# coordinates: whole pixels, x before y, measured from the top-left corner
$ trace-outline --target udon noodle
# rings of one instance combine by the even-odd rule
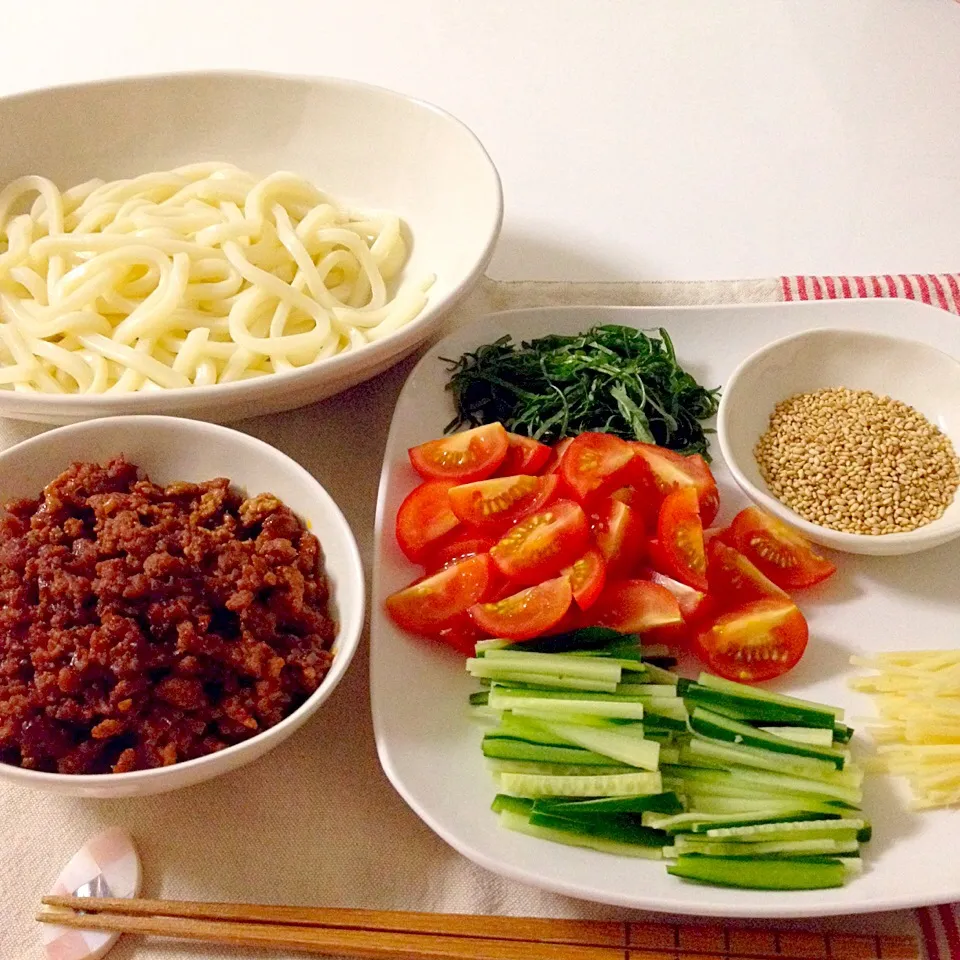
[[[227,163],[209,162],[108,182],[93,179],[62,192],[48,178],[24,175],[0,190],[0,389],[50,393],[110,394],[228,383],[302,367],[345,351],[357,350],[401,328],[423,309],[433,277],[391,289],[408,256],[400,218],[390,213],[365,214],[343,209],[314,185],[291,173],[279,172],[262,179]]]

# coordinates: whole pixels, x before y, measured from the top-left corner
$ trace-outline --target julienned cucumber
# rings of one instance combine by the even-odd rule
[[[849,861],[840,858],[778,859],[756,860],[684,854],[667,867],[669,874],[689,880],[721,886],[756,889],[783,890],[810,890],[843,886],[849,875],[859,871]]]
[[[702,675],[692,683],[646,660],[638,638],[593,629],[527,644],[483,641],[467,668],[487,689],[470,698],[474,709],[482,709],[487,727],[482,748],[501,791],[492,805],[503,826],[537,838],[582,847],[607,854],[676,859],[669,869],[674,876],[699,882],[764,889],[813,889],[837,886],[860,868],[859,845],[870,838],[870,825],[859,815],[862,775],[846,748],[853,731],[844,724],[839,709]]]

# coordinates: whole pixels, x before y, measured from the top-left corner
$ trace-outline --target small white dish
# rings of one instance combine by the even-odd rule
[[[296,710],[278,724],[245,741],[208,755],[161,768],[114,774],[70,775],[35,771],[0,763],[0,779],[52,793],[101,798],[144,796],[186,787],[228,772],[257,759],[291,735],[319,709],[340,682],[357,649],[364,619],[364,577],[356,541],[339,508],[320,484],[297,462],[264,442],[237,431],[199,421],[155,416],[137,416],[98,419],[49,431],[0,453],[0,503],[16,497],[36,497],[41,489],[75,461],[100,462],[121,454],[160,484],[227,477],[248,496],[270,492],[292,509],[319,539],[338,626],[332,666],[317,690]]]
[[[886,395],[914,407],[946,435],[956,451],[960,451],[960,361],[926,343],[864,330],[820,328],[789,336],[764,346],[744,359],[725,383],[717,418],[717,436],[721,452],[737,484],[753,502],[795,528],[813,542],[841,552],[878,556],[906,554],[933,548],[960,536],[960,497],[956,497],[940,518],[913,531],[872,536],[838,531],[807,521],[771,494],[760,473],[754,454],[755,444],[768,427],[770,415],[777,403],[794,395],[824,389],[843,387]]]
[[[424,311],[409,324],[360,350],[334,356],[304,368],[237,383],[109,396],[47,395],[0,391],[0,416],[55,424],[121,414],[170,414],[223,422],[288,410],[323,399],[381,373],[407,355],[436,330],[443,316],[474,286],[491,258],[502,220],[502,192],[496,168],[476,136],[460,121],[437,107],[389,90],[342,79],[293,77],[241,72],[211,72],[134,78],[58,87],[0,99],[0,130],[4,130],[4,148],[0,160],[0,187],[25,173],[45,175],[64,189],[94,177],[114,179],[206,160],[222,160],[263,175],[286,169],[305,177],[346,206],[364,210],[387,209],[402,216],[413,244],[403,277],[437,276]]]

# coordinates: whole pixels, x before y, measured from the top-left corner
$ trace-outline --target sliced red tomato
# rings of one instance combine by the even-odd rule
[[[422,561],[427,572],[432,573],[460,560],[476,555],[488,553],[490,549],[497,541],[497,537],[477,535],[475,531],[464,531],[456,529],[448,536],[443,538],[433,547],[429,551]]]
[[[449,625],[442,628],[435,635],[435,639],[467,656],[473,657],[477,642],[490,636],[474,623],[467,612],[457,616]]]
[[[682,486],[667,495],[661,505],[657,528],[657,568],[660,572],[689,585],[702,592],[707,592],[706,561],[696,490],[691,486]]]
[[[507,453],[497,472],[501,476],[510,476],[520,474],[539,474],[550,458],[552,451],[550,447],[532,438],[509,432],[507,434],[509,444]]]
[[[521,474],[513,476],[497,477],[453,487],[449,492],[451,508],[458,518],[473,527],[482,529],[501,530],[523,517],[545,506],[555,497],[559,481],[558,476],[539,477]]]
[[[601,433],[584,433],[577,436],[565,451],[560,462],[560,472],[568,488],[581,503],[592,497],[604,495],[623,485],[626,475],[626,469],[634,457],[634,452],[627,442],[613,435]]]
[[[808,628],[805,618],[790,598],[772,599],[755,601],[720,615],[703,626],[696,634],[695,645],[698,654],[711,671],[725,678],[740,682],[758,682],[778,677],[795,666],[802,656],[808,641]]]
[[[574,600],[578,607],[583,610],[587,610],[596,602],[602,591],[606,581],[605,561],[600,551],[595,547],[591,547],[569,567],[562,572],[569,577]]]
[[[662,497],[683,486],[693,486],[697,493],[702,526],[707,527],[712,523],[718,513],[720,500],[716,482],[705,460],[698,454],[685,456],[663,447],[634,442],[630,444],[636,453],[645,460],[650,469],[656,489]]]
[[[566,437],[556,442],[552,448],[550,456],[541,471],[541,475],[555,473],[559,470],[559,466],[565,452],[572,443],[574,438],[570,437]]]
[[[645,526],[640,514],[621,500],[610,498],[602,503],[592,521],[594,540],[604,559],[608,576],[612,578],[625,578],[633,575],[644,558],[646,550],[646,539]]]
[[[452,484],[444,481],[427,481],[412,491],[402,503],[397,514],[395,531],[398,544],[405,555],[414,562],[419,562],[428,551],[442,538],[458,526],[460,522],[450,507],[449,494]]]
[[[623,633],[642,633],[658,627],[683,623],[677,599],[664,587],[646,580],[635,579],[609,582],[600,597],[591,609],[588,619],[594,624],[608,627]]]
[[[713,602],[709,595],[686,584],[660,573],[653,569],[648,577],[652,582],[664,587],[676,598],[685,623],[691,623],[703,618],[713,608]]]
[[[778,586],[785,589],[809,587],[830,577],[837,570],[833,563],[816,553],[806,539],[778,519],[755,507],[749,507],[740,512],[734,519],[724,537],[728,544],[738,550],[764,574]]]
[[[767,599],[784,599],[788,596],[741,553],[714,536],[706,546],[710,591],[722,609],[728,610],[756,600]]]
[[[510,580],[526,584],[533,584],[553,575],[580,555],[588,545],[590,532],[586,516],[579,505],[569,500],[559,500],[550,506],[527,517],[512,527],[490,551],[491,557],[499,570]]]
[[[571,605],[572,592],[569,580],[565,575],[543,582],[495,602],[476,604],[470,608],[470,616],[480,629],[492,636],[515,640],[525,640],[541,635],[561,622]]]
[[[460,616],[486,597],[493,572],[489,555],[483,554],[462,560],[391,595],[386,601],[386,608],[393,619],[399,626],[412,632],[437,637],[443,629],[455,626]]]
[[[662,497],[657,490],[648,466],[642,457],[635,456],[627,468],[628,484],[613,491],[610,495],[612,499],[620,500],[640,515],[646,531],[652,533],[655,529],[657,516]]]
[[[425,479],[442,480],[460,483],[471,482],[489,477],[498,469],[505,458],[509,447],[509,439],[506,431],[500,423],[492,423],[421,444],[408,450],[408,454],[414,469]]]

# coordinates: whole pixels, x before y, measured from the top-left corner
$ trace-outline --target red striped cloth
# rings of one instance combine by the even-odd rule
[[[912,299],[960,314],[960,273],[942,274],[907,274],[868,276],[785,276],[780,278],[782,297],[784,301],[864,298],[886,298],[895,297]]]
[[[926,953],[927,960],[960,960],[960,928],[957,917],[958,903],[921,908],[915,911],[922,943]]]

